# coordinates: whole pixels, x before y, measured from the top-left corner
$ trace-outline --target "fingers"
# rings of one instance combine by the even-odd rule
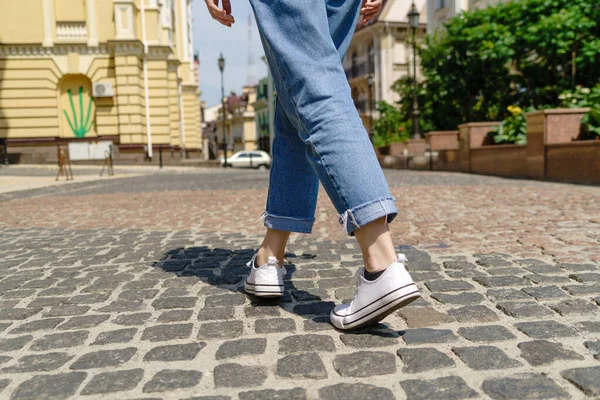
[[[208,9],[213,19],[226,26],[231,27],[235,21],[234,17],[231,14],[231,5],[229,0],[223,0],[223,9],[218,7],[219,0],[205,0]]]
[[[363,4],[360,11],[361,15],[361,23],[365,24],[372,20],[380,11],[382,6],[382,0],[363,0]]]

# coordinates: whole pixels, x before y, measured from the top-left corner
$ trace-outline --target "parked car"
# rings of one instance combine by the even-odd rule
[[[222,167],[223,166],[239,168],[249,168],[266,169],[270,168],[271,164],[271,158],[269,154],[263,151],[257,150],[252,151],[240,151],[227,158],[227,165],[225,165],[225,160],[222,156],[220,159]]]

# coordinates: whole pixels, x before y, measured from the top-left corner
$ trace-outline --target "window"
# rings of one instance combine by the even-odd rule
[[[251,155],[254,159],[254,157],[258,157],[258,158],[262,157],[262,154],[254,152],[252,153],[251,154]]]
[[[369,56],[368,65],[368,72],[372,74],[373,73],[375,72],[375,55],[374,46],[372,43],[369,45],[368,52],[368,58]]]
[[[237,158],[249,158],[249,157],[248,153],[240,153]]]
[[[436,10],[438,10],[446,7],[446,0],[435,0],[436,2]]]

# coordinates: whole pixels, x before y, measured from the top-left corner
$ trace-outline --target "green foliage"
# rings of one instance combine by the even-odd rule
[[[509,106],[507,109],[511,114],[503,120],[498,127],[494,130],[493,135],[494,142],[497,144],[527,144],[526,127],[526,119],[525,114],[521,108],[517,106]],[[534,110],[529,109],[527,112]]]
[[[561,106],[564,107],[578,108],[583,107],[591,107],[590,111],[583,116],[581,123],[581,139],[592,139],[596,137],[600,137],[600,84],[599,84],[591,88],[584,87],[580,85],[573,90],[564,91],[558,98],[562,101]]]
[[[72,121],[66,111],[67,110],[63,110],[64,114],[71,129],[74,134],[77,138],[82,138],[90,131],[94,121],[90,121],[91,114],[92,104],[93,99],[91,97],[87,109],[87,111],[84,115],[83,104],[83,87],[80,87],[79,90],[79,120],[74,106],[72,93],[70,89],[68,89],[68,94],[72,112]]]
[[[398,105],[401,118],[405,123],[406,130],[409,134],[412,133],[412,120],[413,102],[414,82],[412,77],[404,77],[394,83],[392,90],[399,94],[400,98]],[[418,98],[420,115],[419,122],[420,131],[422,134],[435,129],[431,121],[436,116],[427,95],[427,82],[419,82],[417,86],[417,94]]]
[[[422,69],[425,80],[423,98],[420,103],[425,121],[435,129],[455,129],[457,125],[466,122],[504,119],[510,115],[505,111],[509,105],[516,105],[524,109],[531,106],[537,109],[561,105],[559,95],[566,90],[573,90],[577,85],[592,87],[600,82],[600,2],[585,0],[521,0],[504,3],[479,10],[469,11],[449,20],[445,30],[427,37],[420,51]],[[400,93],[404,88],[397,88]]]
[[[387,146],[391,143],[398,142],[403,142],[408,140],[410,136],[406,128],[406,123],[402,115],[398,109],[384,101],[379,101],[376,106],[379,113],[380,117],[376,122],[374,128],[373,142],[375,147]]]

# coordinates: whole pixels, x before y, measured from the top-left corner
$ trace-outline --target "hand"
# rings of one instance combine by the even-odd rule
[[[212,17],[214,19],[224,25],[230,27],[235,23],[235,19],[231,14],[231,5],[230,0],[222,0],[222,8],[219,8],[219,0],[205,0],[208,10]]]
[[[363,25],[369,22],[380,12],[382,5],[382,0],[363,0],[362,5],[360,11],[361,17],[360,21]]]

